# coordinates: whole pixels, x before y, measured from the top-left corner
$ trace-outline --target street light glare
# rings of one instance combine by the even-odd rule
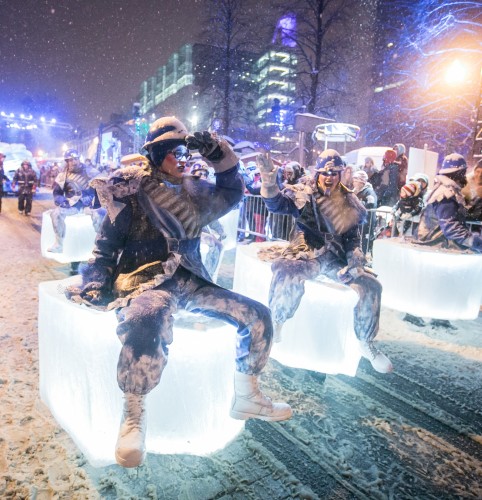
[[[445,75],[445,80],[447,84],[452,85],[457,85],[465,81],[467,77],[467,68],[456,58],[447,69]]]

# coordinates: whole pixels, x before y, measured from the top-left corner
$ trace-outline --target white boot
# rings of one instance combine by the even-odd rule
[[[389,358],[376,348],[373,341],[361,340],[359,342],[361,353],[363,357],[369,360],[372,366],[377,372],[384,373],[389,373],[393,371],[393,366]]]
[[[251,418],[255,418],[267,421],[278,421],[290,419],[292,415],[291,407],[285,403],[273,403],[270,398],[264,395],[259,389],[257,376],[244,374],[236,371],[234,381],[235,389],[230,414],[231,417],[239,420],[245,420]]]
[[[116,460],[118,464],[124,467],[136,467],[142,464],[146,455],[145,446],[146,424],[146,418],[144,404],[145,396],[129,393],[125,393],[125,397],[123,415],[116,445],[115,454]]]
[[[63,239],[59,237],[56,236],[55,241],[55,242],[52,246],[47,249],[48,252],[57,253],[62,253],[63,249]]]

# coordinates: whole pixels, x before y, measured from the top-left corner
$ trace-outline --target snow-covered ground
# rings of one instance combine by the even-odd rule
[[[385,376],[375,373],[365,361],[361,363],[356,377],[324,376],[318,373],[284,367],[274,361],[269,363],[261,384],[273,398],[288,401],[296,413],[290,421],[273,424],[250,420],[241,435],[223,450],[209,457],[158,455],[148,455],[145,465],[133,471],[113,466],[97,469],[90,466],[40,401],[38,393],[37,286],[42,281],[66,278],[70,267],[40,257],[40,234],[41,212],[52,206],[50,196],[41,194],[35,201],[31,218],[17,214],[15,198],[4,199],[0,221],[1,247],[0,347],[2,354],[0,369],[0,498],[24,499],[88,499],[95,498],[184,499],[395,498],[482,498],[482,316],[474,321],[454,321],[455,330],[416,326],[403,322],[400,313],[386,309],[382,310],[380,344],[395,364],[395,373]],[[233,256],[230,252],[220,274],[222,282],[229,285],[233,268]]]

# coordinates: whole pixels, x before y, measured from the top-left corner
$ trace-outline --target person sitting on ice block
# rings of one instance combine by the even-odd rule
[[[273,329],[269,310],[262,304],[213,284],[201,261],[200,240],[202,228],[233,209],[242,198],[244,187],[238,168],[238,159],[226,141],[206,132],[188,135],[185,125],[174,117],[162,117],[151,125],[144,144],[149,162],[145,167],[128,167],[118,170],[106,181],[96,180],[97,195],[108,211],[95,243],[94,258],[81,270],[82,286],[67,289],[67,295],[75,301],[107,309],[116,308],[118,321],[117,333],[123,345],[117,367],[118,385],[125,394],[124,410],[115,453],[117,462],[124,467],[136,467],[143,462],[145,455],[145,397],[158,384],[168,359],[168,350],[173,338],[173,315],[179,308],[224,320],[237,327],[236,369],[234,380],[234,395],[230,415],[237,419],[256,418],[269,421],[278,421],[290,418],[292,414],[290,406],[284,403],[274,403],[258,389],[258,376],[268,360],[272,343]],[[197,150],[209,162],[215,172],[215,184],[183,174],[190,155],[188,149]]]
[[[277,170],[268,156],[258,155],[258,163],[262,177],[261,193],[269,211],[275,213],[291,214],[296,218],[295,228],[292,232],[289,246],[274,261],[272,267],[273,274],[269,298],[269,303],[273,318],[276,338],[280,338],[281,327],[286,320],[293,317],[304,293],[304,281],[322,275],[343,283],[355,290],[360,298],[354,310],[354,329],[360,345],[362,356],[369,360],[376,371],[383,373],[392,372],[393,366],[389,359],[374,346],[374,340],[379,328],[381,285],[366,266],[366,259],[360,247],[359,225],[366,219],[367,212],[354,193],[340,182],[344,164],[338,152],[327,148],[318,158],[314,177],[280,191],[276,182]]]
[[[53,197],[56,208],[52,210],[50,214],[55,235],[55,242],[48,250],[49,252],[62,253],[66,228],[65,219],[68,216],[84,213],[91,216],[93,225],[96,232],[98,231],[105,215],[105,209],[93,206],[95,193],[94,189],[90,186],[90,178],[87,174],[85,166],[80,161],[79,153],[73,149],[69,149],[64,153],[65,165],[65,170],[56,176],[53,186]]]
[[[461,154],[451,153],[444,158],[442,165],[438,167],[432,190],[427,200],[426,205],[420,216],[420,222],[414,243],[431,246],[438,248],[457,250],[467,252],[482,252],[482,239],[481,235],[470,231],[465,222],[467,218],[467,212],[462,192],[462,188],[466,186],[467,182],[466,174],[467,166],[465,158]],[[424,326],[424,321],[419,317],[408,314],[403,319],[418,326]],[[431,319],[432,325],[447,328],[454,328],[447,320]]]

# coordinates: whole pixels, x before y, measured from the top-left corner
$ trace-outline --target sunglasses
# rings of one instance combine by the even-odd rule
[[[320,171],[319,173],[324,176],[327,177],[334,177],[339,175],[339,172],[331,171]]]
[[[177,160],[183,160],[188,161],[190,160],[192,156],[186,146],[180,145],[173,150],[168,152],[168,153],[172,153],[176,159]]]

